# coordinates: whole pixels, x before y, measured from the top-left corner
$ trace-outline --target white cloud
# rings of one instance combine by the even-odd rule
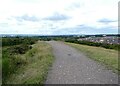
[[[118,25],[117,26],[117,22],[109,22],[109,24],[105,24],[98,22],[99,20],[103,19],[118,20],[118,0],[0,0],[0,33],[24,33],[29,34],[33,33],[40,34],[54,35],[55,33],[54,34],[55,30],[57,35],[57,31],[60,31],[62,35],[62,31],[66,29],[64,29],[65,27],[68,31],[67,35],[68,33],[69,35],[69,30],[71,30],[72,29],[75,34],[80,33],[80,32],[84,34],[84,33],[88,32],[86,28],[74,30],[75,27],[79,25],[85,25],[95,29],[93,30],[102,29],[107,27],[111,27],[116,30]],[[56,21],[47,21],[51,19],[52,20],[58,20]],[[92,34],[96,34],[94,33],[90,32]],[[57,13],[57,16],[54,14]],[[109,30],[112,28],[108,29]]]

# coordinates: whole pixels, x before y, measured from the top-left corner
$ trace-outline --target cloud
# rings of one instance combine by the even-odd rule
[[[32,34],[30,33],[39,34],[48,34],[52,35],[57,34],[86,34],[105,33],[117,33],[118,21],[117,23],[118,17],[118,1],[120,0],[92,0],[90,3],[89,0],[44,0],[0,0],[0,33],[25,33]]]
[[[78,2],[76,2],[72,4],[71,7],[72,8],[80,8],[80,3]]]
[[[7,27],[8,25],[8,23],[0,23],[0,26],[3,27]]]
[[[53,14],[53,15],[46,18],[44,18],[44,20],[57,21],[66,20],[70,19],[70,17],[63,14],[57,13],[57,12]]]
[[[14,18],[18,21],[22,22],[23,21],[27,21],[38,22],[40,19],[35,16],[30,16],[26,14],[22,16],[15,16]]]
[[[80,3],[79,2],[75,2],[69,5],[69,6],[65,8],[65,10],[70,11],[72,11],[80,8]]]
[[[113,20],[105,18],[101,19],[97,22],[103,23],[106,24],[107,24],[115,22],[117,22],[117,20]]]
[[[118,33],[118,29],[115,28],[111,26],[107,26],[102,28],[94,27],[83,24],[82,25],[78,25],[74,27],[70,28],[66,28],[56,29],[53,31],[53,34],[58,35],[67,34],[65,35],[69,35],[80,34],[78,35],[87,34],[85,35],[90,34],[114,34]]]

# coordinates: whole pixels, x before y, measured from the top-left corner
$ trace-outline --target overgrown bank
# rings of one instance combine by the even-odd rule
[[[52,63],[53,59],[52,50],[51,46],[44,42],[39,41],[38,43],[34,38],[30,40],[33,41],[32,46],[29,39],[28,43],[27,41],[25,41],[20,44],[19,43],[17,44],[4,46],[2,52],[3,52],[2,61],[2,74],[3,72],[2,79],[3,84],[43,84],[47,74],[49,67]],[[20,38],[19,40],[21,40]],[[25,38],[24,40],[26,40]]]
[[[3,83],[4,83],[6,79],[18,69],[22,66],[26,64],[27,63],[23,58],[19,57],[24,54],[31,49],[32,49],[32,46],[31,45],[37,42],[37,39],[31,38],[22,38],[14,37],[16,38],[11,38],[7,37],[9,38],[2,38],[2,77]]]

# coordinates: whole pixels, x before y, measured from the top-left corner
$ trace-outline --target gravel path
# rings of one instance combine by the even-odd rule
[[[118,78],[117,74],[114,73],[110,70],[108,70],[103,66],[92,60],[88,58],[80,52],[73,48],[69,46],[64,44],[65,43],[60,42],[52,41],[47,42],[53,47],[53,52],[56,59],[52,66],[50,71],[49,71],[47,79],[45,83],[46,84],[118,84]]]

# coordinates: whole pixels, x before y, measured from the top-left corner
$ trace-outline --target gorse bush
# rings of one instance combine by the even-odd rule
[[[6,79],[4,78],[9,75],[10,71],[9,67],[10,69],[10,67],[9,63],[10,65],[9,61],[10,63],[9,59],[10,60],[9,58],[4,58],[2,61],[2,79]]]
[[[35,43],[38,39],[34,38],[27,38],[29,37],[22,38],[16,37],[14,38],[2,38],[2,46],[10,46],[22,44],[26,44],[30,45]]]
[[[25,54],[26,51],[32,48],[31,46],[24,44],[20,45],[16,45],[12,47],[8,48],[9,52],[12,54]]]
[[[32,38],[21,38],[18,37],[14,38],[3,38],[2,41],[2,48],[3,46],[2,53],[2,76],[3,84],[5,80],[8,76],[9,78],[9,75],[13,73],[21,66],[26,64],[28,62],[20,56],[22,55],[20,54],[25,54],[28,50],[32,49],[32,46],[31,45],[35,43],[37,40],[38,39]]]
[[[5,80],[9,75],[13,73],[21,66],[26,64],[28,62],[26,60],[21,58],[18,56],[16,56],[10,55],[9,58],[3,58],[2,61],[2,80],[5,81]],[[3,83],[4,83],[4,82],[3,81]]]

